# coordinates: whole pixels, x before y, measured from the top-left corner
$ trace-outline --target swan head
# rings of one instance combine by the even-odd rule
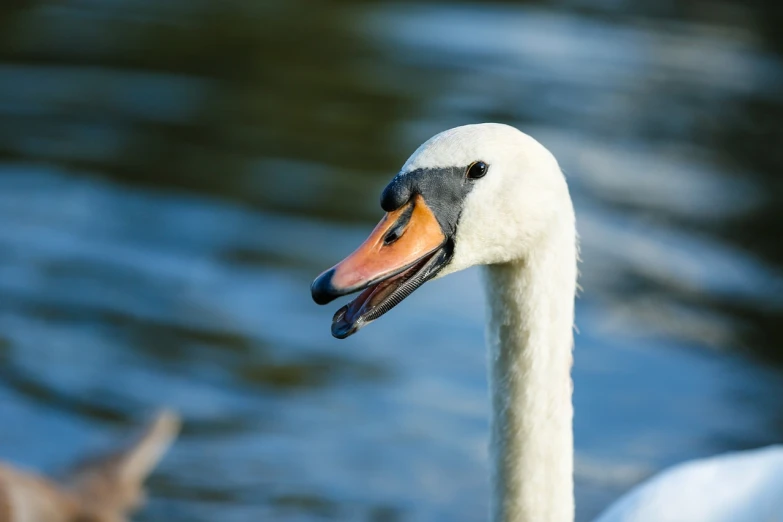
[[[386,214],[365,242],[353,253],[337,265],[321,274],[312,284],[311,291],[315,303],[325,304],[340,296],[360,292],[358,297],[335,314],[331,333],[338,338],[344,338],[386,313],[428,280],[476,265],[500,264],[525,258],[553,222],[563,215],[573,215],[567,187],[559,166],[550,152],[532,138],[510,126],[488,123],[458,127],[437,134],[419,147],[382,192],[381,205]]]

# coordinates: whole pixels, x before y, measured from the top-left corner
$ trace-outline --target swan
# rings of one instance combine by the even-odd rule
[[[381,205],[386,214],[364,243],[344,260],[316,278],[310,288],[315,303],[326,304],[339,297],[359,291],[359,296],[334,314],[331,333],[338,338],[346,338],[391,310],[426,281],[476,265],[481,266],[487,300],[486,337],[491,404],[490,437],[490,518],[492,522],[572,522],[574,518],[571,366],[578,249],[575,216],[566,181],[553,154],[531,137],[510,126],[488,123],[458,127],[437,134],[419,147],[382,192]],[[783,521],[783,447],[688,463],[656,477],[627,495],[598,518],[598,522]]]
[[[140,507],[144,499],[142,484],[177,436],[180,424],[179,415],[165,410],[160,412],[137,439],[123,448],[111,454],[91,457],[78,464],[60,481],[54,481],[34,473],[0,463],[0,522],[124,522],[128,512]]]

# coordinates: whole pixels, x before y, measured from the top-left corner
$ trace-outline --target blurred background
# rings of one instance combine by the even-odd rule
[[[320,309],[309,299],[310,280],[354,248],[381,215],[377,195],[418,144],[440,130],[466,123],[497,120],[523,128],[555,153],[569,178],[583,244],[575,358],[576,491],[579,521],[587,521],[618,495],[661,468],[686,459],[783,441],[783,242],[783,31],[783,9],[770,2],[575,0],[480,3],[404,3],[309,0],[4,0],[0,6],[0,458],[31,468],[57,471],[82,451],[110,446],[161,404],[176,408],[185,415],[187,429],[150,482],[151,502],[138,521],[473,521],[487,518],[487,413],[482,292],[475,270],[430,283],[378,323],[346,341],[332,340],[329,331],[334,305]]]

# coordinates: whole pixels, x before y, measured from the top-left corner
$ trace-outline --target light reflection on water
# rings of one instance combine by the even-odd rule
[[[696,19],[614,18],[611,10],[580,14],[562,5],[448,5],[392,6],[313,3],[156,8],[143,2],[119,3],[90,12],[33,2],[4,19],[11,29],[0,43],[0,296],[0,457],[42,469],[59,469],[79,450],[106,445],[148,411],[163,403],[183,411],[187,430],[151,482],[152,503],[139,520],[482,520],[486,512],[487,411],[481,290],[474,270],[431,283],[362,334],[340,343],[328,336],[331,311],[311,304],[308,286],[314,275],[354,248],[380,213],[376,195],[414,147],[434,132],[468,121],[498,120],[518,125],[554,150],[569,178],[582,236],[582,294],[578,302],[574,377],[578,519],[587,520],[622,491],[663,466],[688,458],[783,440],[780,366],[782,341],[770,327],[781,314],[781,257],[772,238],[783,222],[774,205],[781,154],[771,147],[750,159],[756,135],[739,123],[755,102],[770,104],[769,119],[783,106],[777,44],[745,29]],[[113,29],[62,39],[94,17]],[[23,26],[42,38],[24,38]]]

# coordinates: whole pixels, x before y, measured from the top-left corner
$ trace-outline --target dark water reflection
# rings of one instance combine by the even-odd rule
[[[480,288],[473,272],[434,282],[363,334],[341,344],[328,336],[330,312],[309,302],[308,281],[358,243],[378,215],[377,194],[415,146],[435,132],[461,123],[492,120],[518,125],[555,151],[568,175],[579,216],[584,258],[575,367],[578,519],[587,520],[620,492],[661,467],[683,459],[783,440],[783,339],[777,326],[783,320],[781,232],[783,80],[781,10],[759,3],[543,2],[484,4],[403,4],[300,1],[279,2],[17,1],[0,6],[0,419],[0,456],[26,465],[57,470],[78,450],[107,444],[159,403],[177,407],[187,418],[184,435],[151,483],[153,501],[140,520],[482,520],[486,510],[486,400]]]

